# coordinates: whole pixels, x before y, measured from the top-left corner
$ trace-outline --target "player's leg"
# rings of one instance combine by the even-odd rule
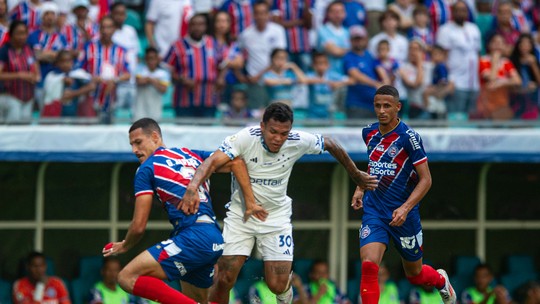
[[[388,224],[375,217],[370,217],[365,214],[362,220],[363,224],[360,230],[360,255],[362,263],[361,272],[360,293],[363,304],[377,304],[380,297],[380,290],[378,282],[378,278],[379,266],[386,250],[389,240],[389,236],[386,227]]]
[[[229,298],[230,292],[236,282],[239,273],[247,258],[247,256],[223,256],[219,258],[217,265],[218,265],[217,275],[213,285],[210,289],[209,294],[209,299],[211,302],[222,303],[224,304],[229,302]]]
[[[255,242],[254,232],[256,227],[255,223],[251,221],[244,223],[241,217],[235,217],[229,216],[224,219],[223,238],[225,243],[222,257],[219,258],[218,265],[217,277],[214,282],[214,284],[210,289],[209,301],[223,304],[228,303],[230,291],[236,282],[239,273],[246,260],[250,255]]]
[[[161,303],[167,304],[182,303],[196,303],[195,301],[170,287],[161,280],[169,279],[161,266],[152,255],[148,251],[144,251],[136,257],[122,269],[118,276],[118,280],[120,285],[125,291],[135,295]]]
[[[292,225],[289,223],[279,230],[257,235],[257,246],[262,255],[264,262],[265,280],[270,290],[275,294],[278,303],[291,303],[293,298],[293,294],[290,282],[292,277],[291,272],[293,258],[294,244],[292,234]]]
[[[277,303],[292,303],[293,298],[293,294],[291,284],[292,275],[291,271],[292,267],[292,261],[265,261],[264,264],[265,276],[265,280],[270,290],[276,295]]]
[[[423,241],[423,233],[419,217],[411,214],[402,226],[398,227],[391,227],[391,233],[394,243],[401,256],[403,267],[407,278],[412,285],[424,285],[436,287],[440,292],[444,302],[447,304],[452,304],[456,302],[456,296],[452,287],[444,270],[437,271],[428,265],[423,265],[422,259],[423,253],[422,249]]]
[[[185,281],[180,281],[181,285],[182,292],[186,295],[187,295],[199,303],[208,303],[208,288],[201,288],[194,285]]]

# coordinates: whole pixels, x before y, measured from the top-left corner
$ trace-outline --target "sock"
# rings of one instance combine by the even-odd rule
[[[178,291],[174,289],[169,286],[164,282],[156,278],[148,276],[139,276],[136,281],[133,290],[133,294],[153,301],[165,304],[196,304],[197,302]]]
[[[378,304],[380,295],[380,291],[378,282],[378,278],[379,266],[371,261],[366,261],[362,263],[360,290],[362,304]]]
[[[280,304],[288,304],[292,303],[293,297],[293,291],[291,287],[289,285],[289,288],[284,293],[277,295],[276,294],[277,303]]]
[[[416,276],[411,277],[407,277],[410,283],[414,285],[422,285],[433,286],[440,290],[444,287],[446,282],[444,277],[429,265],[422,265],[422,269],[420,273]]]

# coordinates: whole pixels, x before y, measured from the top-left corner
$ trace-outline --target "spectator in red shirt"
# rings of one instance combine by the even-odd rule
[[[9,122],[19,121],[29,121],[31,117],[34,99],[35,84],[40,81],[40,69],[31,46],[27,43],[28,33],[28,28],[24,22],[20,21],[13,21],[9,28],[8,34],[10,38],[9,42],[0,49],[0,81],[6,94],[0,95],[0,119],[4,119]]]
[[[36,303],[55,304],[71,304],[68,292],[64,284],[60,278],[46,275],[47,266],[45,256],[39,252],[31,252],[27,258],[27,268],[28,274],[27,276],[16,281],[13,287],[13,300],[14,304],[32,304]]]

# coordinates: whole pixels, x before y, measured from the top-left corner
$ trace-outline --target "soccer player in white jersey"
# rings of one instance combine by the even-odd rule
[[[224,252],[218,263],[218,278],[211,289],[209,298],[211,302],[227,303],[230,290],[233,286],[241,268],[250,255],[255,242],[263,257],[266,283],[272,292],[276,294],[278,303],[290,303],[293,297],[290,285],[293,248],[291,217],[292,211],[291,200],[286,193],[288,182],[294,163],[305,154],[320,154],[327,151],[344,166],[349,175],[361,189],[374,189],[377,185],[377,180],[368,174],[359,170],[343,148],[333,138],[301,131],[292,131],[293,113],[289,106],[283,103],[276,102],[266,107],[260,127],[248,127],[233,135],[226,138],[218,150],[200,165],[187,188],[179,208],[189,215],[197,211],[199,203],[198,188],[217,168],[237,157],[242,157],[247,165],[254,197],[246,195],[245,201],[235,182],[227,216],[224,221],[223,235],[225,242]]]

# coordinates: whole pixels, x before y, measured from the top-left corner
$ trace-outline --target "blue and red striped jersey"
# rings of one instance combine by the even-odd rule
[[[362,134],[363,139],[367,147],[368,159],[368,173],[377,176],[379,182],[376,190],[366,192],[364,198],[364,213],[375,215],[382,218],[391,219],[393,211],[403,204],[408,198],[420,180],[414,167],[427,161],[427,156],[424,150],[423,144],[419,134],[402,122],[393,130],[383,135],[379,132],[379,123],[372,124],[363,129]],[[411,212],[418,212],[418,203]]]
[[[199,165],[202,163],[204,158],[208,156],[206,152],[192,151],[186,148],[168,148],[160,147],[139,167],[135,175],[134,188],[136,197],[143,195],[156,195],[162,204],[163,208],[167,211],[169,219],[175,230],[175,231],[193,224],[199,215],[207,215],[215,219],[209,192],[209,182],[205,181],[199,189],[199,195],[201,199],[198,213],[194,215],[186,215],[181,210],[177,210],[177,207],[185,193],[187,187]]]
[[[40,19],[39,13],[37,9],[32,6],[29,2],[25,0],[26,1],[22,1],[13,8],[10,13],[10,21],[18,20],[22,21],[28,26],[29,30],[33,30],[38,28]]]
[[[69,49],[76,50],[81,50],[88,41],[85,36],[84,30],[87,32],[92,39],[98,37],[99,33],[99,24],[89,21],[85,25],[85,27],[83,31],[78,25],[74,24],[67,24],[61,29],[61,33],[65,36],[67,43]]]
[[[209,36],[205,36],[198,42],[194,41],[189,37],[179,40],[171,46],[167,55],[164,60],[174,71],[182,77],[196,81],[193,89],[189,90],[185,89],[181,84],[175,86],[174,99],[174,107],[211,107],[216,106],[217,101],[215,91],[215,84],[218,74],[218,66],[222,59],[222,55],[215,39]]]
[[[314,7],[314,0],[274,0],[273,9],[284,21],[286,21],[302,19],[306,10],[312,10]],[[310,52],[311,48],[309,38],[309,29],[303,26],[294,26],[296,27],[286,28],[287,44],[287,50],[291,53],[303,53]],[[307,3],[310,7],[305,7]]]
[[[98,76],[104,79],[112,79],[129,72],[125,49],[115,44],[114,43],[108,46],[104,46],[99,40],[94,40],[87,43],[80,54],[77,66],[83,69],[93,76]],[[92,95],[95,103],[104,111],[108,110],[113,101],[114,95],[114,89],[112,94],[105,94],[106,84],[99,83]]]
[[[252,24],[253,20],[253,4],[256,2],[253,0],[225,0],[218,10],[228,12],[231,18],[231,35],[234,37],[238,37],[243,30]]]
[[[0,63],[3,67],[3,72],[36,72],[36,61],[33,50],[29,45],[25,45],[22,50],[19,52],[12,48],[9,43],[0,48]],[[27,102],[34,98],[35,84],[20,79],[4,80],[4,85],[5,91],[23,102]]]

